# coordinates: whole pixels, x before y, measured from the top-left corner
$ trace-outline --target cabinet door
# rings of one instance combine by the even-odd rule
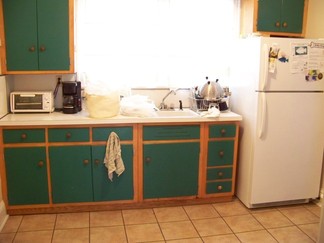
[[[144,174],[144,198],[154,198],[173,197],[197,195],[198,187],[199,148],[199,142],[193,142],[191,143],[154,144],[148,144],[144,145],[144,156],[143,160]]]
[[[92,155],[93,177],[93,183],[94,201],[99,201],[122,200],[132,200],[134,195],[133,180],[133,145],[121,145],[121,153],[125,168],[125,171],[118,177],[114,172],[113,181],[108,180],[108,173],[103,161],[106,151],[106,146],[92,146]]]
[[[273,32],[281,32],[298,33],[302,33],[303,23],[304,4],[304,0],[258,0],[258,20],[257,27],[258,31]]]
[[[41,204],[45,204],[49,203],[48,190],[47,168],[46,161],[46,151],[45,147],[25,147],[23,148],[5,148],[4,151],[6,170],[8,197],[9,205],[20,205]]]
[[[4,19],[5,35],[6,40],[7,70],[38,70],[38,66],[37,25],[37,15],[36,0],[28,0],[30,1],[22,0],[3,0]]]
[[[52,193],[54,203],[83,202],[88,202],[93,201],[92,183],[91,162],[91,146],[53,146],[49,148],[49,155],[51,167]]]
[[[7,71],[26,71],[49,70],[70,70],[69,47],[69,0],[15,0],[3,0],[4,18],[6,45]]]
[[[38,30],[39,56],[39,70],[69,70],[70,66],[69,51],[69,0],[38,0],[37,3]]]

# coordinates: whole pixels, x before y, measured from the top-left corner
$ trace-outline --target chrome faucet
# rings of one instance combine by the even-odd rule
[[[159,107],[161,110],[166,109],[167,109],[167,105],[164,103],[166,99],[169,95],[173,93],[175,95],[176,95],[176,91],[180,89],[175,89],[177,90],[170,90],[163,98],[161,103]]]

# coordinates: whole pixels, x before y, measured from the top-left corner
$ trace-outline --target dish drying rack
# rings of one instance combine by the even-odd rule
[[[214,100],[209,100],[201,98],[196,98],[195,95],[195,89],[191,90],[189,100],[190,98],[190,109],[191,109],[196,112],[199,111],[207,111],[210,105],[217,105],[222,99],[223,98],[219,98]]]

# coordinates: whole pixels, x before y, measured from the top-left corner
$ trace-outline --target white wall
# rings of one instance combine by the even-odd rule
[[[309,0],[308,13],[307,23],[306,32],[306,38],[324,38],[324,20],[322,16],[323,16],[324,6],[324,1],[322,0]]]
[[[309,0],[308,13],[307,25],[306,30],[306,38],[323,38],[324,40],[324,21],[323,17],[324,7],[324,1],[322,0]],[[324,167],[323,165],[322,182],[322,184],[321,189],[323,194],[324,192]],[[323,162],[324,160],[324,153],[323,155]]]

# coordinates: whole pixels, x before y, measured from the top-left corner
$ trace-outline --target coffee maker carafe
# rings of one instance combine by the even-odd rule
[[[77,81],[64,81],[66,82],[62,82],[63,86],[63,113],[69,114],[73,114],[78,112],[82,110],[81,99],[81,82]]]

